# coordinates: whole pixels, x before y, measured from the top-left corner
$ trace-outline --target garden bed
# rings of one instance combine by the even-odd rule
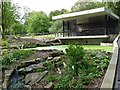
[[[110,61],[112,53],[109,53],[105,51],[101,50],[85,50],[78,45],[76,46],[69,46],[67,50],[66,48],[66,54],[59,50],[54,49],[48,50],[27,50],[29,51],[23,50],[17,50],[10,53],[11,52],[5,53],[8,55],[6,56],[4,52],[4,54],[3,64],[5,65],[3,68],[3,75],[4,81],[3,86],[8,85],[5,87],[13,88],[13,90],[14,90],[17,88],[100,88],[101,84]],[[21,82],[14,85],[9,82],[17,75],[13,73],[15,72],[19,72],[17,74],[20,74],[18,76],[22,78],[17,78],[16,81]],[[5,72],[9,72],[7,71],[11,72],[9,74],[5,74]],[[8,62],[4,61],[5,60],[10,61]],[[10,55],[11,58],[7,57]],[[5,76],[8,75],[10,76]],[[7,82],[6,80],[7,77]]]

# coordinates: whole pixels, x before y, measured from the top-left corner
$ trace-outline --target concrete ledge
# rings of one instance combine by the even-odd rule
[[[96,38],[94,39],[99,38],[109,38],[111,36],[105,35],[100,35],[96,36],[76,36],[64,37],[58,37],[54,39],[87,39]]]
[[[116,68],[117,64],[118,56],[118,50],[119,50],[117,42],[119,38],[119,36],[117,37],[116,38],[113,43],[113,47],[114,45],[113,50],[113,54],[110,62],[106,73],[104,78],[100,89],[103,90],[106,88],[107,89],[108,88],[112,90],[114,83],[116,71],[117,66]]]

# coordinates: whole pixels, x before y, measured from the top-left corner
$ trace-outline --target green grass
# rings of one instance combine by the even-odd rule
[[[113,48],[113,46],[106,46],[94,45],[83,45],[83,48],[86,49],[92,49],[96,50],[99,49],[104,50],[108,52],[112,52]]]
[[[91,49],[98,50],[99,49],[104,50],[108,52],[112,52],[113,48],[112,46],[107,46],[93,45],[83,45],[81,46],[85,49]],[[67,45],[59,45],[57,46],[53,46],[41,47],[33,48],[36,49],[40,50],[47,49],[54,49],[63,50],[65,53],[65,49],[69,46]]]

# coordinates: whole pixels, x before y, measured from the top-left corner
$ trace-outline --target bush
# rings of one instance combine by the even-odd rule
[[[66,50],[66,55],[68,59],[67,68],[68,66],[68,71],[70,71],[70,73],[75,74],[76,77],[78,75],[78,71],[80,67],[84,61],[85,52],[83,48],[79,45],[69,45],[67,51]]]
[[[16,50],[18,51],[5,52],[3,50],[2,55],[2,63],[3,65],[7,65],[13,63],[17,60],[25,59],[28,58],[32,53],[33,55],[33,51],[31,50]]]
[[[16,60],[28,58],[32,53],[33,55],[33,51],[31,50],[20,50],[13,52],[13,57],[17,59]]]
[[[8,48],[10,46],[8,42],[3,40],[1,41],[2,43],[1,42],[2,46]]]

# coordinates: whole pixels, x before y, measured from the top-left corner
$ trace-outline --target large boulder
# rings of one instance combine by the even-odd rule
[[[31,85],[31,86],[36,84],[40,81],[41,81],[44,76],[49,72],[47,71],[45,71],[41,73],[40,72],[27,74],[25,78],[25,84]]]

